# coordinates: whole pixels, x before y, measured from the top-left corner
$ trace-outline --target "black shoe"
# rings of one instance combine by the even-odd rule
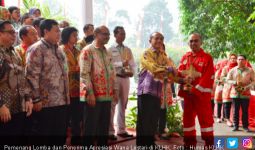
[[[117,134],[119,136],[123,138],[130,138],[134,136],[132,134],[128,134],[126,131],[125,133]]]
[[[160,140],[169,140],[171,138],[168,136],[160,136]]]
[[[244,128],[242,129],[246,132],[250,132],[252,131],[248,128]]]
[[[112,134],[113,135],[109,135],[108,139],[114,141],[118,140],[117,139],[117,136],[116,136]]]
[[[238,128],[236,127],[234,127],[232,131],[238,131]]]

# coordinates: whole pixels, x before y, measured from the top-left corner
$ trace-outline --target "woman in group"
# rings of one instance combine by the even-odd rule
[[[215,75],[214,88],[215,86],[214,101],[216,105],[217,103],[217,118],[216,122],[219,123],[221,123],[223,121],[222,110],[222,94],[224,83],[221,77],[221,73],[223,69],[226,64],[226,60],[225,60],[218,62],[216,66],[214,67],[216,68]]]
[[[237,66],[237,55],[235,54],[230,54],[228,63],[227,64],[223,69],[221,73],[221,78],[223,82],[224,80],[224,85],[222,95],[222,97],[224,105],[224,111],[225,117],[227,121],[227,125],[231,127],[233,126],[232,121],[230,119],[230,115],[232,100],[230,97],[231,85],[225,82],[227,75],[230,70],[236,66]]]
[[[65,54],[67,59],[68,65],[69,88],[70,100],[70,109],[69,114],[70,118],[71,119],[67,120],[71,122],[71,129],[72,133],[71,144],[73,145],[77,145],[81,144],[81,131],[82,113],[83,115],[82,109],[82,105],[80,101],[79,95],[80,75],[80,68],[78,63],[78,59],[80,54],[80,51],[75,48],[75,44],[77,43],[78,37],[78,31],[76,28],[72,27],[66,27],[68,28],[64,28],[61,34],[61,44],[62,42],[61,48]]]

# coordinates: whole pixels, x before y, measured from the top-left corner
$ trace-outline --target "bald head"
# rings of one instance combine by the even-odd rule
[[[95,28],[94,32],[94,36],[97,43],[101,45],[107,44],[110,38],[110,35],[109,30],[106,26],[102,25],[103,26],[100,26],[96,28]]]
[[[192,36],[200,37],[199,38],[202,42],[203,38],[202,40],[202,35],[198,33],[193,33],[189,36],[191,37]]]
[[[198,33],[195,33],[191,34],[189,38],[189,43],[188,41],[189,45],[189,46],[193,53],[194,52],[198,52],[200,50],[202,43],[202,36]]]
[[[109,34],[109,29],[104,25],[101,26],[99,26],[95,28],[94,33],[95,36],[100,33],[105,32],[103,31],[108,31]]]

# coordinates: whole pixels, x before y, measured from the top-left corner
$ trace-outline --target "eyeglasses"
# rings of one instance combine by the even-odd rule
[[[106,32],[105,33],[101,32],[100,34],[104,36],[110,36],[110,33]]]
[[[16,32],[13,30],[2,30],[4,31],[0,31],[0,32],[4,32],[8,33],[12,35],[16,35]]]
[[[242,61],[246,59],[240,58],[236,59],[240,61]]]
[[[193,40],[190,40],[189,43],[196,43],[200,41],[197,39]]]

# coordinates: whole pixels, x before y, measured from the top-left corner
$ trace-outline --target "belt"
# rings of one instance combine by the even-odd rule
[[[119,74],[116,74],[117,77],[124,78],[129,78],[127,76]]]

